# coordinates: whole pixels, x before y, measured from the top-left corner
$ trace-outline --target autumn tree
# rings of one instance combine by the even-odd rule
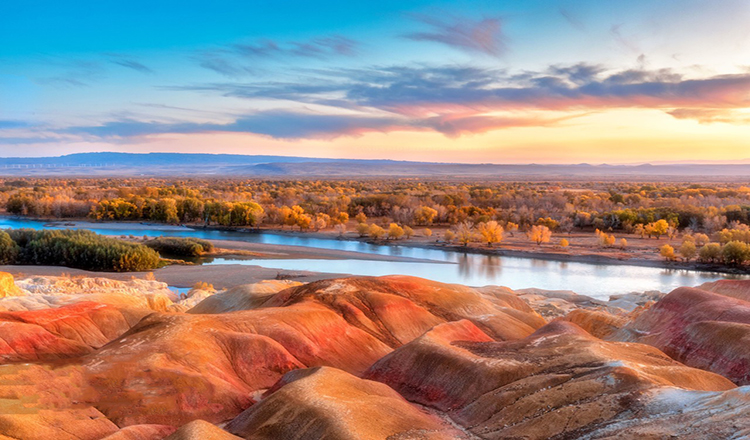
[[[384,229],[379,226],[375,224],[373,224],[369,226],[369,228],[368,233],[370,237],[377,240],[381,239],[386,233]]]
[[[397,224],[392,222],[389,226],[387,233],[389,239],[395,239],[395,240],[399,239],[404,236],[404,229]]]
[[[533,225],[527,233],[527,237],[538,245],[549,242],[551,238],[551,233],[550,229],[546,226],[542,225]]]
[[[483,241],[487,243],[487,245],[491,247],[495,243],[500,243],[503,239],[503,227],[499,225],[497,221],[490,221],[478,224],[478,231]]]
[[[666,260],[670,260],[670,261],[675,259],[675,255],[674,248],[668,244],[666,244],[659,248],[660,255],[666,259]]]
[[[368,235],[370,231],[370,227],[371,226],[366,223],[362,222],[357,225],[356,230],[360,237],[364,237]]]
[[[414,236],[415,232],[412,228],[406,225],[403,227],[404,235],[407,239],[408,239]]]
[[[685,240],[681,245],[678,251],[681,257],[686,261],[688,261],[695,257],[697,253],[696,244],[691,240]]]
[[[659,221],[648,223],[645,227],[645,232],[649,237],[654,236],[658,239],[663,235],[667,234],[670,230],[670,226],[668,222],[663,219],[657,220]]]
[[[475,235],[474,228],[467,222],[462,222],[456,227],[455,232],[455,236],[458,242],[465,246],[467,246],[470,242],[474,240]]]
[[[438,213],[435,209],[425,206],[421,206],[414,210],[413,216],[413,220],[415,224],[420,225],[431,225]]]
[[[750,259],[750,248],[747,243],[735,240],[727,243],[722,247],[722,256],[725,262],[732,264],[741,264]]]
[[[705,262],[715,262],[719,260],[722,256],[722,251],[720,243],[708,243],[701,247],[698,254],[700,259]]]

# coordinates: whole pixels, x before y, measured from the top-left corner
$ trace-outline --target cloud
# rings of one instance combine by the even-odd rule
[[[251,58],[256,64],[258,60],[281,60],[296,57],[314,58],[322,60],[326,60],[338,57],[353,57],[357,55],[359,50],[359,42],[340,35],[331,35],[300,41],[290,41],[280,42],[268,39],[249,42],[235,43],[209,51],[205,50],[197,53],[194,58],[200,66],[228,77],[238,77],[255,73],[255,69],[251,68],[246,64]]]
[[[478,21],[465,18],[454,18],[450,21],[443,21],[436,18],[425,16],[415,16],[416,20],[430,27],[430,31],[410,33],[403,36],[411,40],[436,42],[466,51],[480,53],[494,57],[499,57],[507,50],[501,28],[502,22],[497,18],[486,18]]]
[[[143,73],[150,74],[155,72],[152,69],[141,63],[137,61],[131,59],[123,58],[116,58],[109,61],[117,65]]]
[[[235,78],[252,73],[253,70],[230,58],[223,57],[214,53],[200,53],[194,57],[200,66],[225,76]]]
[[[49,71],[58,71],[59,73],[47,77],[36,78],[36,82],[50,85],[68,87],[86,87],[105,78],[105,69],[100,61],[96,61],[80,59],[75,59],[71,60],[58,57],[45,57],[43,60]]]
[[[595,112],[613,109],[634,108],[658,109],[678,119],[694,119],[704,123],[747,123],[747,116],[734,110],[750,107],[750,72],[700,77],[688,77],[668,69],[649,70],[645,68],[614,70],[598,65],[580,63],[572,65],[555,65],[539,71],[509,72],[505,70],[456,65],[448,66],[393,66],[340,70],[318,69],[298,82],[229,82],[167,88],[206,92],[245,99],[283,102],[284,109],[257,111],[238,116],[228,123],[204,122],[163,122],[139,120],[127,115],[100,125],[59,129],[57,134],[125,140],[169,133],[192,133],[225,132],[252,133],[282,139],[331,139],[342,136],[358,136],[369,132],[417,131],[438,132],[450,138],[509,128],[553,126]]]
[[[180,89],[215,91],[223,95],[251,99],[276,99],[308,104],[329,105],[336,106],[339,102],[343,108],[370,108],[407,116],[432,115],[471,111],[475,112],[533,110],[564,111],[574,109],[644,108],[671,109],[682,107],[691,108],[741,108],[750,106],[750,73],[688,78],[669,69],[648,70],[636,69],[612,71],[596,65],[577,64],[570,66],[552,66],[542,71],[510,74],[502,70],[455,66],[423,67],[396,66],[335,72],[329,77],[322,70],[317,78],[306,79],[303,83],[287,82],[223,83],[184,87]]]
[[[0,120],[0,130],[10,129],[25,128],[30,126],[29,122],[14,120]]]
[[[617,24],[610,27],[610,33],[614,38],[616,42],[630,51],[635,53],[639,53],[640,51],[637,45],[630,39],[623,36],[621,29],[623,25],[621,24]]]
[[[573,15],[571,12],[563,8],[559,8],[558,11],[563,18],[574,28],[582,32],[586,32],[586,27],[584,23]]]
[[[214,132],[254,133],[281,139],[319,138],[330,139],[342,136],[355,136],[374,131],[387,132],[401,128],[410,129],[408,122],[402,118],[349,115],[317,114],[278,110],[274,110],[245,115],[232,122],[224,124],[212,123],[175,123],[145,122],[134,120],[126,120],[112,121],[98,126],[72,127],[64,131],[69,134],[94,136],[100,138],[122,138],[166,134],[184,134]]]
[[[702,124],[720,123],[735,124],[750,124],[750,114],[744,113],[739,113],[733,110],[721,109],[682,108],[666,112],[677,119],[690,119],[695,120]]]

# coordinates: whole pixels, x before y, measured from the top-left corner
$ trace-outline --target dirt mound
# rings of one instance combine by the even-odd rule
[[[408,402],[391,388],[381,383],[361,379],[337,369],[321,367],[316,369],[298,370],[286,374],[265,399],[241,414],[227,425],[227,430],[242,437],[250,439],[319,439],[342,440],[355,438],[362,439],[457,439],[463,434],[435,417],[425,413]]]

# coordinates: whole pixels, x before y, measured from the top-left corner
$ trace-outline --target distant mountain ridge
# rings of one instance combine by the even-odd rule
[[[102,152],[98,153],[80,153],[54,157],[22,157],[0,158],[0,176],[61,176],[100,177],[105,176],[200,177],[337,178],[374,178],[378,177],[395,178],[420,177],[446,179],[537,180],[582,179],[616,180],[625,178],[648,180],[726,180],[741,181],[750,180],[750,163],[723,164],[713,163],[616,165],[568,164],[477,164],[401,161],[382,159],[336,159],[289,156],[186,153],[125,153]]]

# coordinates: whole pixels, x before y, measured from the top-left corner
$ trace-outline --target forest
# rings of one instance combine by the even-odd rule
[[[440,240],[461,244],[484,243],[490,246],[517,232],[526,235],[532,244],[550,243],[554,234],[562,236],[576,232],[596,233],[596,242],[603,248],[625,248],[629,238],[683,238],[680,243],[655,248],[665,258],[742,264],[750,260],[750,187],[732,183],[680,184],[675,183],[589,182],[466,182],[417,179],[361,180],[158,179],[106,179],[28,178],[0,180],[0,206],[4,206],[8,214],[47,219],[89,219],[97,221],[138,221],[205,226],[265,228],[310,231],[332,230],[342,234],[351,231],[374,240],[410,238],[416,234],[428,237],[436,227],[445,229]],[[194,243],[187,249],[172,249],[179,253],[201,253]],[[558,246],[567,247],[569,239],[553,240]],[[152,247],[163,250],[170,243],[153,243]]]

